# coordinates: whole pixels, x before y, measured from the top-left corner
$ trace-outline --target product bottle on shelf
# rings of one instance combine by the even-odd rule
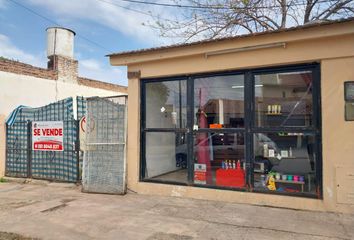
[[[293,157],[292,148],[290,146],[289,153],[289,157]]]
[[[263,147],[263,155],[264,157],[268,157],[268,144],[264,144]]]
[[[263,173],[261,176],[261,183],[264,188],[266,185],[266,177]]]

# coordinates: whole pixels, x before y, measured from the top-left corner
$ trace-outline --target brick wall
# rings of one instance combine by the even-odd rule
[[[74,83],[94,88],[96,88],[119,92],[122,93],[127,93],[127,87],[123,86],[99,81],[78,76],[78,61],[70,59],[60,56],[50,56],[48,64],[48,69],[41,68],[35,67],[31,65],[8,59],[0,57],[0,71],[35,77],[44,79],[53,80],[57,80],[70,83]]]
[[[124,86],[112,84],[95,80],[90,79],[81,77],[78,77],[78,83],[81,85],[89,86],[90,87],[99,88],[107,90],[120,92],[123,93],[128,93],[128,88]]]
[[[32,66],[32,65],[27,64],[12,60],[1,58],[0,59],[0,71],[7,72],[9,72],[17,74],[26,75],[40,78],[47,79],[56,80],[58,76],[58,75],[57,71],[41,68]]]
[[[57,55],[53,55],[49,57],[48,65],[48,69],[54,70],[58,72],[58,80],[60,81],[73,83],[77,83],[78,73],[78,61],[76,60],[61,56]]]

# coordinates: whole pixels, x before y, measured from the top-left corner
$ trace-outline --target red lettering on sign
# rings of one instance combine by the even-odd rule
[[[63,136],[63,129],[59,128],[60,129],[54,128],[56,129],[42,129],[42,135],[45,136]]]
[[[194,174],[194,180],[197,181],[206,181],[206,172],[201,172],[195,171]]]
[[[34,129],[34,136],[40,136],[40,129]]]

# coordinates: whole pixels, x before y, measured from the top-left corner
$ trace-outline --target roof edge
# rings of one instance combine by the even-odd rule
[[[339,19],[330,21],[320,22],[314,22],[303,25],[271,31],[267,31],[248,34],[238,35],[232,37],[228,37],[212,39],[203,40],[189,43],[177,44],[158,47],[153,48],[139,49],[138,50],[118,52],[105,55],[107,57],[123,57],[136,55],[153,53],[158,51],[175,49],[199,45],[219,42],[233,40],[245,38],[257,36],[268,35],[278,33],[294,31],[312,28],[331,25],[335,24],[339,24],[349,22],[354,22],[354,17],[349,18]]]

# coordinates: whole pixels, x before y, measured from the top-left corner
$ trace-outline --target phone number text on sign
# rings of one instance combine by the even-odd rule
[[[63,136],[64,134],[63,123],[62,121],[39,121],[35,122],[32,122],[32,150],[39,151],[64,151]]]

